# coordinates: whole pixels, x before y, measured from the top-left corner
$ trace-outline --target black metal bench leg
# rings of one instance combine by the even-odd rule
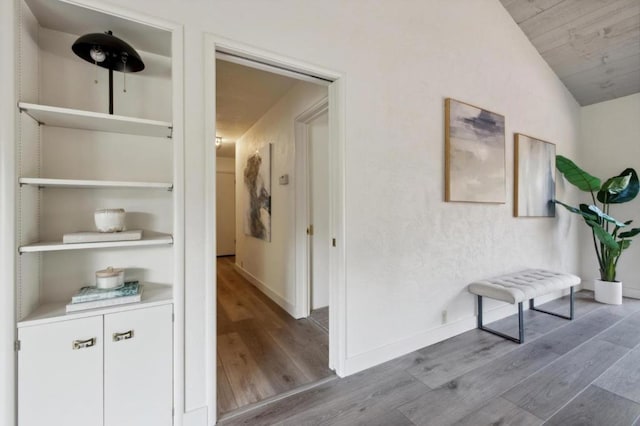
[[[574,287],[570,287],[570,291],[569,316],[564,315],[544,310],[535,307],[533,298],[529,300],[529,309],[539,312],[551,315],[565,319],[572,320],[574,319],[574,298],[575,300],[574,291]]]
[[[518,319],[519,323],[518,328],[519,332],[518,334],[518,338],[513,337],[508,335],[486,327],[483,325],[483,321],[482,296],[477,295],[477,304],[478,308],[477,321],[477,328],[490,333],[511,341],[515,342],[519,344],[524,343],[524,326],[523,307],[522,302],[518,302]]]

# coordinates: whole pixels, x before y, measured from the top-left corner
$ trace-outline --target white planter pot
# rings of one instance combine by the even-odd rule
[[[594,287],[595,289],[595,300],[602,303],[618,305],[622,304],[622,282],[609,282],[596,279]]]

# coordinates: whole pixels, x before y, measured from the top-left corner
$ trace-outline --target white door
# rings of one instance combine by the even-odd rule
[[[329,223],[329,152],[328,113],[324,112],[308,124],[309,157],[310,203],[310,222],[313,226],[313,232],[311,237],[310,258],[311,304],[312,310],[324,307],[329,305],[329,254],[330,246]]]
[[[172,403],[172,381],[173,377],[172,364],[172,304],[105,315],[104,326],[105,343],[104,356],[104,426],[169,426],[173,424]]]
[[[18,334],[21,346],[18,356],[18,426],[39,426],[52,424],[70,426],[99,426],[103,424],[103,323],[102,316],[98,316],[43,325],[20,328]]]
[[[216,210],[217,256],[235,255],[235,193],[235,174],[230,173],[218,172],[216,178]]]

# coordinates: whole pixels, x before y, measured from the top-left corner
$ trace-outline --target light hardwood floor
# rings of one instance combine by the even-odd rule
[[[526,343],[519,345],[482,331],[473,330],[349,377],[333,381],[223,421],[224,425],[454,425],[549,425],[640,426],[640,300],[625,299],[623,306],[602,305],[592,301],[592,292],[579,292],[577,296],[575,321],[569,321],[532,311],[525,312]],[[491,324],[496,329],[512,333],[517,332],[517,318],[513,316]],[[547,309],[567,312],[567,298],[541,305]]]
[[[334,373],[328,369],[328,334],[314,322],[304,319],[296,320],[247,281],[235,271],[232,256],[217,259],[217,391],[218,411],[220,415],[327,377]]]

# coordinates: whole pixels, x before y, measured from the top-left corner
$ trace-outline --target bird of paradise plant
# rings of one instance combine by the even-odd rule
[[[570,211],[583,217],[586,224],[591,228],[594,246],[599,265],[601,281],[615,282],[617,265],[623,251],[629,248],[632,238],[640,233],[640,228],[628,228],[632,221],[621,222],[610,215],[611,205],[625,203],[634,199],[640,191],[640,185],[637,173],[633,168],[626,168],[622,173],[609,179],[602,183],[600,179],[591,175],[583,170],[568,158],[558,155],[556,159],[556,167],[572,185],[585,192],[590,192],[593,204],[580,204],[577,208],[566,204],[558,200],[554,201]]]

